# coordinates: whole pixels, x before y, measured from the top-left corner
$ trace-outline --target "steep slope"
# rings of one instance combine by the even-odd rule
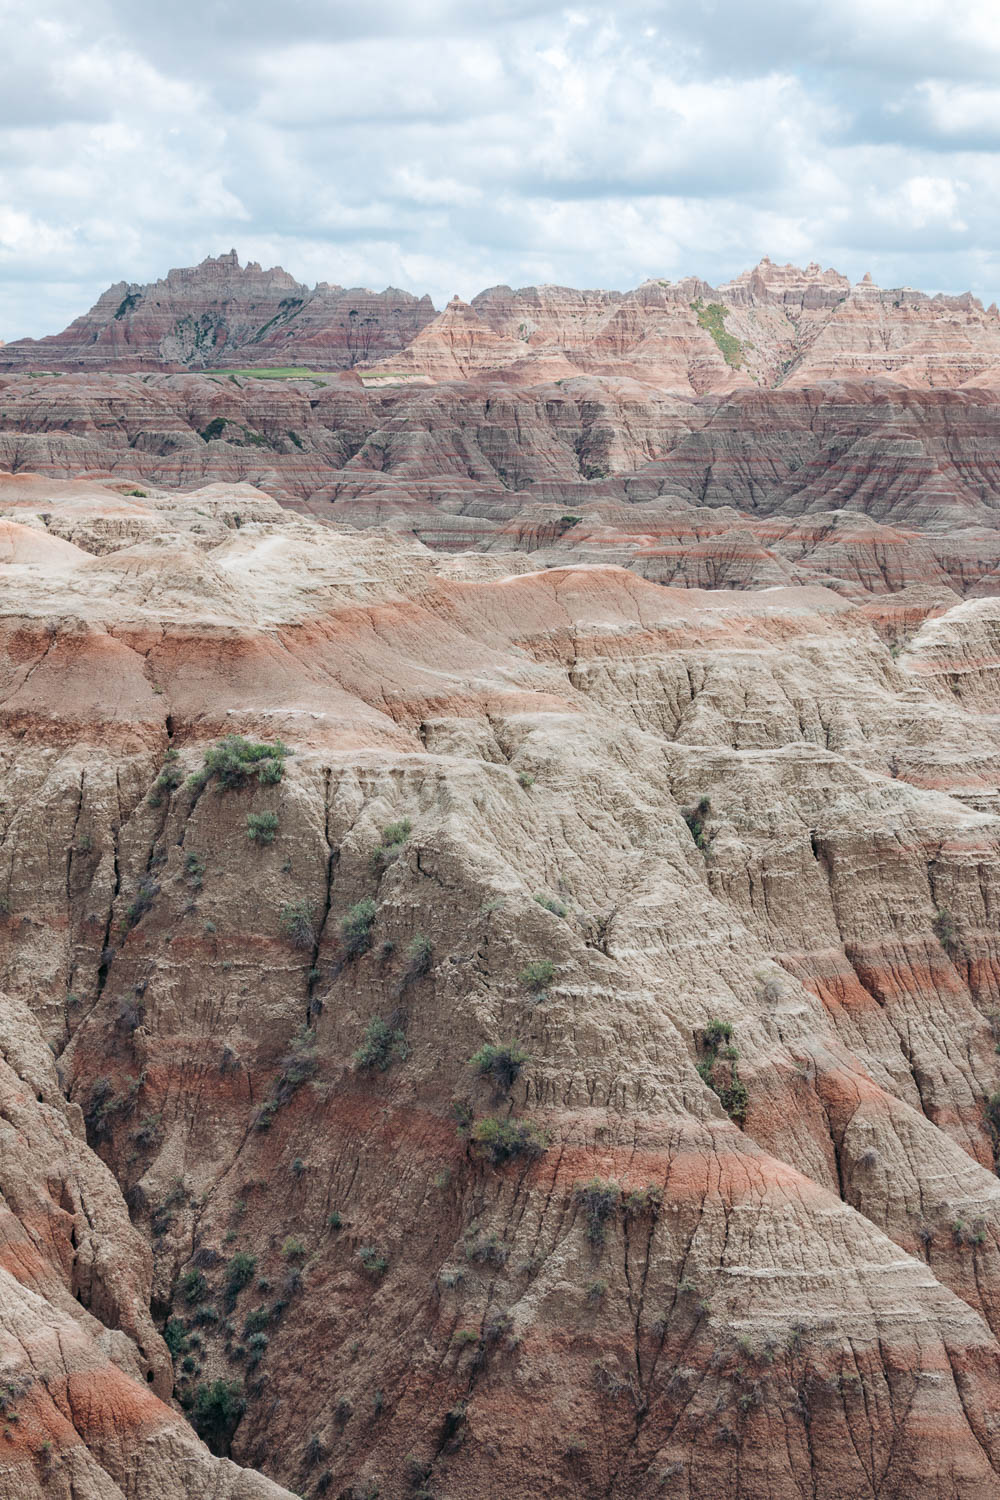
[[[682,1496],[994,1495],[1000,1455],[990,1414],[1000,1401],[999,1188],[994,1165],[999,864],[996,602],[945,603],[892,655],[865,604],[816,586],[740,594],[664,589],[616,566],[532,569],[524,557],[438,558],[412,539],[297,519],[243,488],[154,500],[157,533],[108,550],[121,499],[99,527],[97,486],[67,496],[38,480],[15,525],[64,541],[53,568],[41,547],[4,566],[0,843],[0,986],[33,1013],[153,1252],[152,1311],[176,1352],[176,1394],[192,1411],[212,1380],[239,1381],[247,1404],[232,1450],[302,1494]],[[231,731],[271,747],[243,766],[204,752]]]
[[[138,371],[259,367],[331,370],[362,366],[381,384],[404,374],[444,382],[502,370],[509,381],[530,385],[583,373],[638,378],[680,395],[811,385],[830,379],[884,379],[919,389],[996,383],[1000,359],[1000,315],[970,295],[931,297],[908,288],[881,290],[867,276],[854,287],[833,269],[774,265],[768,258],[716,289],[695,276],[675,282],[656,278],[627,293],[557,287],[489,288],[466,305],[457,299],[438,315],[428,298],[389,288],[380,293],[320,283],[310,290],[279,268],[243,267],[234,250],[145,286],[119,282],[62,334],[39,340],[18,340],[3,346],[0,371]]]
[[[278,266],[266,271],[253,261],[242,267],[235,250],[192,267],[170,271],[166,278],[148,285],[118,283],[107,289],[92,309],[60,334],[37,340],[18,340],[3,346],[2,369],[149,370],[254,366],[311,366],[338,369],[402,348],[434,316],[430,300],[392,289],[377,294],[365,289],[347,289],[322,283],[310,291]]]
[[[411,388],[366,389],[354,372],[301,380],[265,381],[233,377],[104,375],[0,378],[0,458],[14,478],[0,481],[0,494],[32,501],[32,473],[117,481],[121,514],[135,518],[161,489],[192,489],[210,482],[247,483],[322,518],[409,531],[437,549],[515,549],[542,553],[537,561],[617,561],[659,581],[728,588],[817,581],[848,591],[888,592],[918,583],[944,583],[962,596],[997,592],[1000,410],[995,391],[909,391],[881,382],[683,398],[639,380],[579,375],[532,387],[484,376]],[[111,536],[107,514],[94,523]]]

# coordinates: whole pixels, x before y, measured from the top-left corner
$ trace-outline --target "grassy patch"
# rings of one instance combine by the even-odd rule
[[[271,368],[217,369],[197,371],[193,372],[208,375],[233,375],[245,378],[266,379],[271,380],[310,377],[318,373],[309,367],[275,367]]]
[[[722,354],[725,361],[731,368],[738,369],[743,365],[743,344],[726,330],[724,325],[730,311],[721,304],[712,303],[705,305],[699,299],[689,305],[696,314],[699,326],[710,335]]]

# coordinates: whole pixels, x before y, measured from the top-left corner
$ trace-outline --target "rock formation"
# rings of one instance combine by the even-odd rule
[[[229,256],[145,288],[117,287],[64,336],[2,350],[0,435],[0,1493],[13,1499],[484,1500],[498,1494],[613,1500],[836,1500],[898,1496],[977,1500],[1000,1493],[1000,525],[1000,331],[994,309],[765,262],[723,286],[653,281],[627,294],[499,286],[435,315],[428,301],[302,286]],[[280,380],[236,373],[254,365],[312,369]]]
[[[657,278],[629,292],[581,291],[560,287],[490,288],[465,305],[457,298],[437,316],[429,299],[390,288],[381,293],[321,284],[310,290],[280,269],[240,264],[235,250],[147,285],[117,283],[63,333],[39,340],[21,339],[1,347],[0,371],[115,371],[267,368],[370,369],[375,384],[403,374],[447,382],[498,371],[528,386],[587,372],[651,381],[658,389],[688,396],[758,387],[803,386],[831,379],[886,379],[910,387],[951,389],[972,383],[996,384],[1000,367],[1000,315],[970,295],[931,297],[909,288],[882,290],[867,277],[855,286],[831,268],[778,266],[768,259],[717,288],[693,276],[675,283]]]
[[[770,588],[666,588],[606,562],[537,568],[521,550],[441,556],[412,538],[293,515],[250,486],[219,484],[181,495],[12,474],[1,489],[4,654],[0,693],[0,1104],[11,1140],[0,1156],[4,1203],[5,1494],[261,1495],[473,1496],[500,1492],[602,1496],[991,1495],[1000,1483],[1000,1446],[990,1415],[1000,1401],[1000,1184],[996,1179],[998,811],[997,600],[958,598],[923,539],[923,582],[895,572],[904,534],[855,513],[779,519],[743,540],[775,558]],[[737,514],[689,509],[677,557],[739,529]],[[847,588],[785,582],[806,557],[840,572]],[[214,1447],[257,1473],[209,1457],[182,1421],[187,1410]]]
[[[194,267],[170,271],[164,279],[148,285],[118,283],[108,288],[91,310],[60,334],[37,340],[22,339],[3,346],[3,369],[135,370],[310,366],[338,369],[403,348],[434,315],[430,300],[390,288],[381,293],[321,284],[310,290],[278,267],[266,271],[253,261],[242,267],[235,250]]]

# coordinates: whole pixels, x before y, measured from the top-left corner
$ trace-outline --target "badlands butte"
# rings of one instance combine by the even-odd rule
[[[427,298],[302,285],[228,255],[148,286],[116,285],[61,336],[0,347],[0,1497],[69,1500],[493,1500],[497,1496],[769,1500],[1000,1496],[1000,316],[971,297],[935,297],[766,262],[723,286],[652,281],[629,293],[497,288],[437,313]]]

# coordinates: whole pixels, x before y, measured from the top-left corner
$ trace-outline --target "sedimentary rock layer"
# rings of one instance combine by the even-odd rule
[[[145,497],[14,476],[1,494],[4,652],[0,693],[0,987],[57,1054],[23,1108],[59,1122],[81,1108],[90,1144],[72,1147],[107,1197],[105,1290],[74,1314],[64,1278],[17,1252],[5,1264],[27,1309],[21,1348],[43,1340],[47,1305],[93,1343],[118,1328],[129,1389],[145,1394],[144,1365],[194,1414],[216,1380],[236,1388],[247,1409],[212,1440],[299,1494],[679,1496],[992,1496],[998,1479],[1000,1185],[995,1174],[1000,853],[996,600],[957,598],[940,579],[896,593],[781,585],[757,592],[664,588],[614,564],[535,567],[521,552],[441,557],[411,537],[296,517],[245,485]],[[826,545],[844,570],[858,540],[836,519],[771,518],[771,551],[789,566]],[[269,748],[227,784],[205,751],[232,732]],[[15,1210],[25,1236],[40,1238],[36,1183]],[[67,1197],[43,1237],[64,1245]],[[144,1306],[174,1353],[172,1374]]]
[[[968,295],[931,297],[909,288],[881,290],[867,276],[854,287],[834,270],[774,265],[769,259],[716,289],[694,276],[677,282],[655,278],[626,293],[549,286],[487,289],[467,304],[456,298],[437,316],[429,299],[390,288],[381,293],[321,284],[310,290],[280,268],[242,267],[234,250],[148,285],[117,283],[63,333],[39,340],[18,340],[2,346],[0,370],[171,370],[305,365],[320,370],[365,366],[376,383],[411,378],[446,381],[503,370],[508,378],[529,385],[586,372],[637,378],[686,397],[737,389],[814,385],[821,380],[883,378],[905,386],[955,388],[971,382],[996,386],[1000,364],[1000,314]]]
[[[411,532],[436,549],[519,549],[538,554],[537,563],[613,560],[660,582],[734,588],[818,581],[849,594],[890,592],[920,584],[951,589],[962,597],[997,592],[1000,407],[991,393],[907,391],[876,382],[684,399],[637,382],[590,375],[527,389],[501,381],[457,380],[437,387],[366,389],[356,373],[269,382],[222,376],[0,377],[0,460],[20,481],[25,474],[115,479],[124,493],[119,506],[139,525],[143,497],[212,482],[246,482],[321,518]]]

